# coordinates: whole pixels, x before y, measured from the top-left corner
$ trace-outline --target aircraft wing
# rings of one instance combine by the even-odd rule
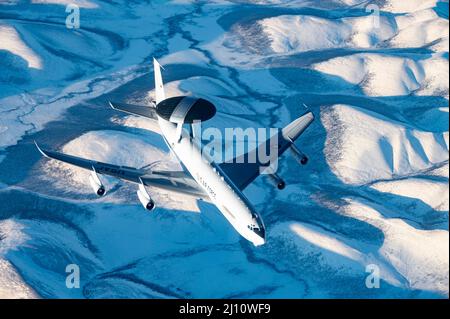
[[[114,165],[57,152],[42,149],[36,142],[36,145],[41,154],[48,158],[60,161],[82,168],[93,171],[99,174],[107,175],[135,183],[142,183],[147,186],[164,189],[198,198],[208,199],[208,195],[202,190],[191,176],[182,171],[159,171],[147,170],[125,166]]]
[[[150,106],[137,105],[129,104],[114,102],[109,102],[110,106],[114,109],[120,111],[130,114],[140,116],[151,119],[156,120],[157,120],[157,117],[156,112],[154,108]]]
[[[265,147],[265,154],[269,155],[269,151],[271,145],[276,145],[277,149],[270,153],[271,155],[270,162],[272,162],[282,155],[306,129],[314,120],[314,116],[312,112],[308,112],[292,122],[272,137],[261,144],[257,148],[234,159],[232,161],[219,164],[220,167],[223,171],[240,190],[244,189],[260,175],[267,167],[269,160],[265,163],[260,163],[258,153],[261,147]],[[250,159],[256,159],[256,161],[252,160]]]

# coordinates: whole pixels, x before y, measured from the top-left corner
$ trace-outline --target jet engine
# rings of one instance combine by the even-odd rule
[[[104,186],[101,182],[95,170],[93,170],[90,175],[89,177],[89,181],[92,188],[96,194],[97,195],[100,197],[106,194],[106,190]]]
[[[137,191],[137,193],[139,200],[145,209],[149,211],[153,210],[155,208],[155,204],[148,193],[142,181],[142,179],[140,185],[139,183],[139,188]]]
[[[271,179],[277,187],[280,190],[284,189],[286,185],[283,179],[280,177],[275,173],[271,174],[268,175],[272,178]]]
[[[303,153],[292,143],[290,146],[290,149],[292,154],[297,161],[302,165],[306,165],[308,162],[308,157]]]

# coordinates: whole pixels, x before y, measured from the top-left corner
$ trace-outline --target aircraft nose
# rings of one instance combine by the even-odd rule
[[[258,236],[258,237],[254,242],[253,240],[253,244],[257,247],[258,246],[264,245],[265,243],[265,238],[263,237]]]

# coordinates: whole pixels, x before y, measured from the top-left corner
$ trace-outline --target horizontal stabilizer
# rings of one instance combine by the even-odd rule
[[[157,120],[157,117],[156,110],[150,106],[135,105],[122,103],[114,102],[109,102],[110,105],[113,109],[117,110],[134,115],[140,116],[151,119]]]

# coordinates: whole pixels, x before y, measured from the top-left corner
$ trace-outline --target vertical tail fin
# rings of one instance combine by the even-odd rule
[[[153,60],[154,68],[155,88],[156,102],[157,104],[163,100],[165,99],[165,94],[164,90],[162,77],[161,72],[161,68],[162,68],[158,61],[154,58]]]

